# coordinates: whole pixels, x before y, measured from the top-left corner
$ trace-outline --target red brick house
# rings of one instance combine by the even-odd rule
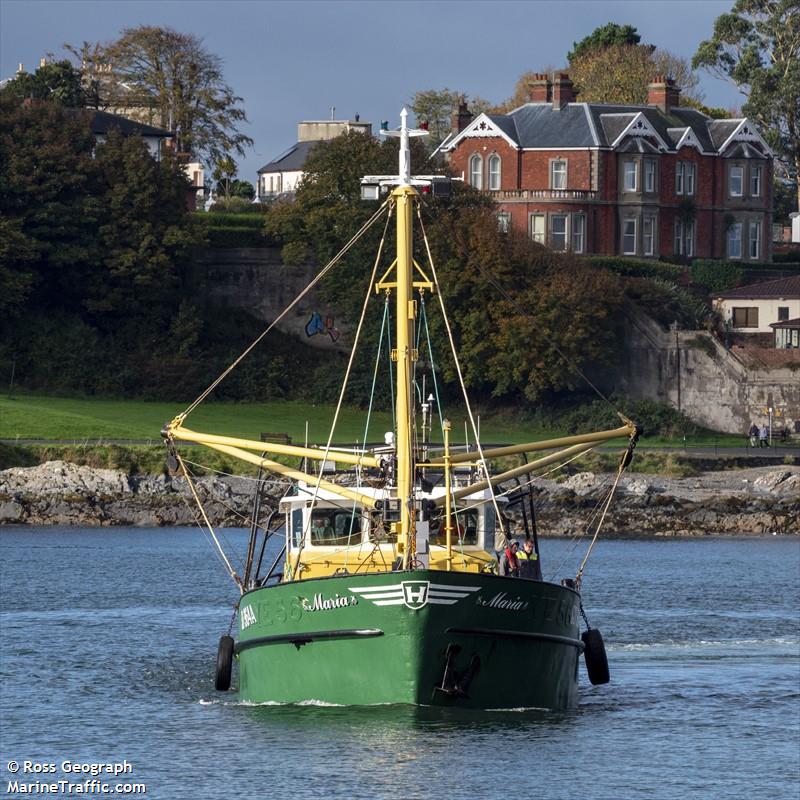
[[[585,253],[644,257],[675,256],[765,261],[771,258],[772,186],[772,152],[749,119],[715,120],[690,107],[679,107],[679,93],[670,79],[658,78],[649,87],[648,106],[618,106],[576,102],[571,80],[563,74],[553,78],[538,74],[531,85],[531,101],[505,115],[482,114],[473,119],[464,105],[453,118],[453,130],[440,147],[455,172],[474,187],[495,197],[499,224],[526,231],[532,238],[554,249]]]

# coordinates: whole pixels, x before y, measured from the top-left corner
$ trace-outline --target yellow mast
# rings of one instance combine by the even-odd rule
[[[392,191],[396,204],[396,338],[396,373],[397,398],[396,473],[397,495],[400,500],[400,523],[398,533],[398,543],[402,543],[403,564],[406,569],[410,563],[415,517],[413,504],[414,464],[412,425],[413,403],[413,363],[415,358],[414,339],[415,304],[413,300],[413,206],[418,193],[411,185],[401,185]]]

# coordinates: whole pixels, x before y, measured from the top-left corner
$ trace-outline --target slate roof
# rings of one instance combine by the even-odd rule
[[[173,136],[172,132],[135,121],[125,117],[102,111],[90,111],[90,127],[93,134],[98,135],[105,135],[112,130],[118,130],[123,136],[138,135],[146,137],[168,138]]]
[[[309,154],[313,148],[320,142],[315,140],[309,141],[298,142],[258,170],[258,174],[274,172],[302,171]]]
[[[513,142],[522,149],[538,148],[610,147],[640,112],[664,142],[668,149],[674,150],[687,128],[691,129],[704,152],[718,152],[719,148],[741,124],[742,120],[714,120],[693,108],[685,107],[672,107],[667,114],[654,106],[640,105],[613,105],[575,102],[558,109],[550,103],[527,103],[504,115],[487,115],[488,119]],[[450,135],[439,148],[444,150],[451,149],[454,142],[461,135]]]
[[[793,299],[800,299],[800,275],[797,275],[749,285],[714,294],[718,299],[774,299],[778,298]]]

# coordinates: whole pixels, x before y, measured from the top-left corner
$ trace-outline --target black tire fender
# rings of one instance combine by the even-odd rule
[[[215,689],[219,691],[226,691],[230,688],[231,682],[232,667],[234,648],[234,641],[232,637],[228,635],[224,635],[219,639],[215,676]]]
[[[608,683],[610,679],[609,667],[605,648],[602,636],[599,630],[590,628],[583,633],[581,637],[585,647],[584,654],[588,677],[592,685],[600,685]]]

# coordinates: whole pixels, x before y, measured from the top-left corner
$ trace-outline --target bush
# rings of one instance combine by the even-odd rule
[[[713,292],[724,291],[740,285],[744,281],[745,270],[741,263],[723,261],[707,259],[695,259],[689,267],[689,273],[692,283],[701,284]]]
[[[775,252],[773,255],[773,262],[781,264],[789,264],[793,267],[800,269],[800,249],[796,248],[787,250],[786,252]]]
[[[232,213],[252,213],[262,207],[258,204],[254,204],[252,201],[239,197],[232,197],[228,198],[218,198],[211,208],[211,213],[220,211]]]
[[[655,277],[673,281],[678,280],[684,273],[683,267],[659,261],[618,257],[614,256],[589,256],[582,259],[592,265],[610,270],[618,274],[633,277]]]
[[[239,213],[210,211],[212,212],[195,212],[194,217],[197,221],[205,227],[245,227],[257,229],[261,229],[264,225],[265,218],[263,213]]]

